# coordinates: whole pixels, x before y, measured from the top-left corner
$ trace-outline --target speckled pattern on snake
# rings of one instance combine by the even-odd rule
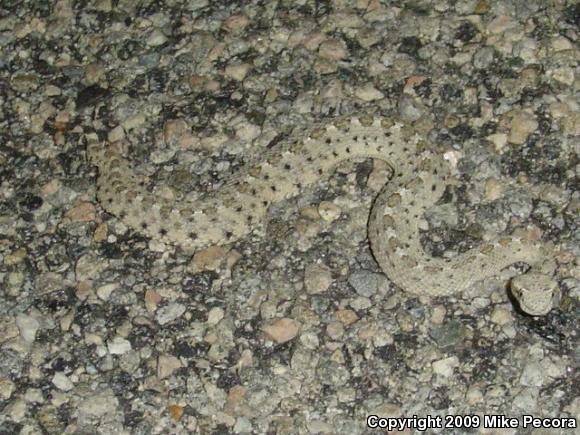
[[[552,250],[545,244],[508,237],[489,242],[449,259],[430,256],[423,249],[420,242],[418,225],[425,211],[439,199],[452,178],[448,163],[426,147],[426,140],[413,126],[390,119],[363,116],[356,118],[343,118],[313,130],[301,140],[277,146],[266,154],[261,162],[236,173],[234,178],[210,195],[198,197],[194,202],[174,202],[154,196],[145,187],[145,180],[137,175],[127,160],[113,147],[92,141],[87,148],[90,159],[98,168],[97,195],[104,209],[118,217],[129,226],[149,237],[196,250],[210,245],[229,243],[244,236],[263,220],[270,204],[296,195],[319,179],[330,174],[334,166],[346,159],[365,157],[383,160],[393,169],[393,177],[380,192],[372,207],[368,224],[368,231],[371,248],[377,262],[390,279],[403,290],[418,295],[437,297],[455,294],[517,262],[524,262],[532,267],[528,272],[512,279],[511,290],[522,310],[532,315],[544,315],[551,309],[557,285],[552,275],[555,269]]]

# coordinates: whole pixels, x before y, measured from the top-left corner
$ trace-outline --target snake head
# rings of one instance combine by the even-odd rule
[[[518,302],[521,310],[532,316],[540,316],[545,315],[553,308],[555,300],[558,294],[558,285],[556,281],[552,276],[541,273],[528,273],[513,278],[510,283],[511,293]]]

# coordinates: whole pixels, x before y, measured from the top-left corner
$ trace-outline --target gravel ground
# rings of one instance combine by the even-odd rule
[[[0,332],[0,434],[310,434],[351,434],[385,432],[366,428],[367,415],[389,418],[444,418],[426,433],[573,434],[575,430],[524,427],[524,414],[562,424],[580,415],[578,319],[580,290],[578,157],[580,129],[578,59],[579,4],[565,0],[298,1],[154,1],[108,0],[6,1],[0,2]],[[105,212],[95,200],[95,169],[86,160],[86,134],[95,133],[104,140],[123,142],[137,170],[151,177],[151,187],[159,196],[191,197],[192,192],[207,192],[264,150],[337,116],[370,113],[432,123],[432,140],[455,161],[461,177],[426,217],[425,249],[438,256],[464,251],[494,233],[518,231],[557,244],[561,296],[550,315],[535,319],[515,310],[505,290],[505,279],[525,267],[519,264],[475,286],[463,297],[434,300],[405,294],[381,274],[369,251],[365,225],[371,201],[389,175],[385,167],[369,161],[348,162],[322,180],[317,188],[271,208],[267,224],[236,244],[192,253],[150,241]],[[492,428],[494,415],[517,419],[517,427]],[[455,428],[443,428],[448,416],[474,416],[454,419]],[[416,429],[404,428],[394,433],[413,434]]]

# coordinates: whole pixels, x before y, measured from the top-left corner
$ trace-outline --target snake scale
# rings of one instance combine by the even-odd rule
[[[347,159],[366,157],[386,161],[393,170],[393,176],[378,195],[371,210],[368,225],[369,240],[374,257],[383,271],[398,287],[412,294],[432,297],[453,295],[517,262],[528,263],[530,271],[511,279],[511,291],[523,311],[531,315],[544,315],[550,311],[557,284],[553,276],[555,268],[552,249],[546,243],[519,239],[515,237],[498,238],[451,258],[430,257],[423,249],[419,237],[419,222],[426,210],[439,199],[452,178],[449,165],[443,158],[428,149],[425,138],[412,125],[387,118],[363,116],[336,120],[311,131],[301,140],[276,146],[265,153],[261,161],[236,172],[229,181],[210,195],[201,196],[192,201],[171,201],[154,195],[146,189],[146,179],[138,175],[124,156],[112,146],[89,141],[88,154],[91,161],[98,169],[97,196],[104,209],[137,231],[153,239],[196,250],[212,245],[229,243],[241,238],[264,219],[271,204],[296,195],[329,172],[339,163]]]

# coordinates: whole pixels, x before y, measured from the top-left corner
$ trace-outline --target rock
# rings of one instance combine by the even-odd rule
[[[172,355],[165,354],[158,357],[157,368],[157,378],[162,379],[169,377],[176,370],[182,367],[181,361],[176,357]]]
[[[172,322],[183,315],[186,310],[185,306],[181,304],[173,302],[157,310],[156,317],[157,322],[161,325],[164,325]]]
[[[459,361],[456,356],[452,356],[444,359],[433,362],[432,365],[433,370],[435,373],[445,377],[448,377],[452,375],[455,367],[459,366]]]
[[[376,294],[381,286],[386,285],[386,279],[384,275],[376,273],[363,271],[359,271],[351,274],[348,280],[349,284],[353,287],[357,294],[366,297],[370,297]]]
[[[301,327],[301,323],[293,319],[287,318],[281,318],[272,322],[261,327],[261,329],[270,339],[279,344],[284,343],[291,340],[296,337]]]
[[[525,143],[530,134],[534,132],[538,127],[538,122],[533,114],[523,111],[518,110],[516,111],[509,112],[509,116],[511,116],[510,128],[507,140],[510,143],[520,145]]]
[[[225,71],[225,76],[233,79],[237,81],[243,81],[246,76],[250,70],[251,65],[247,63],[233,63],[235,64],[230,64],[226,66]]]
[[[72,382],[64,373],[60,372],[56,372],[52,378],[52,382],[56,387],[62,391],[69,391],[73,389],[74,388],[74,384]]]
[[[491,317],[492,322],[498,325],[503,326],[513,322],[512,310],[509,310],[503,307],[498,306],[494,308]]]
[[[208,314],[207,324],[210,325],[216,325],[224,318],[225,314],[224,309],[220,307],[215,307],[211,308]]]
[[[319,294],[325,292],[329,287],[332,283],[332,276],[330,271],[328,267],[324,265],[320,264],[311,264],[306,267],[304,279],[305,288],[309,294]]]
[[[110,354],[117,355],[121,355],[131,350],[131,344],[129,341],[122,337],[117,336],[111,340],[106,344]]]
[[[363,101],[372,101],[379,100],[384,98],[384,94],[370,84],[364,86],[358,87],[355,91],[355,96]]]
[[[348,56],[348,51],[343,41],[332,38],[324,41],[320,44],[319,49],[319,56],[324,59],[334,61],[343,59]]]
[[[37,331],[40,329],[40,322],[36,318],[31,315],[20,314],[16,316],[16,324],[19,330],[20,334],[25,341],[30,343],[34,342]]]

